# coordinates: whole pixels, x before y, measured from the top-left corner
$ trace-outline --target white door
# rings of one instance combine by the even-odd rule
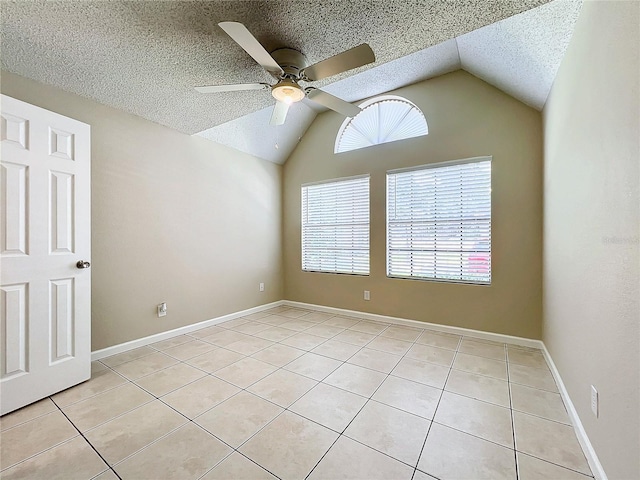
[[[90,257],[90,129],[88,125],[3,95],[1,99],[1,142],[0,301],[1,319],[0,342],[0,414],[7,413],[90,378],[90,319],[91,271],[88,264]]]

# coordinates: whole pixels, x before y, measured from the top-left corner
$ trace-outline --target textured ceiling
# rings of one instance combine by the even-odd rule
[[[557,0],[539,7],[461,36],[456,39],[462,68],[538,110],[542,110],[573,32],[574,26],[582,6],[582,0]]]
[[[270,126],[269,122],[273,106],[266,108],[201,132],[197,135],[276,163],[284,163],[319,112],[325,110],[313,102],[305,101],[290,107],[286,123],[281,126]],[[349,102],[354,102],[430,78],[450,72],[461,68],[455,40],[448,40],[442,43],[364,71],[326,86],[322,89]]]
[[[543,4],[549,0],[348,0],[196,1],[1,1],[1,14],[2,69],[99,101],[187,133],[195,133],[263,109],[274,103],[268,91],[257,91],[204,95],[194,92],[193,86],[213,84],[268,82],[273,79],[216,25],[222,21],[241,21],[269,51],[285,46],[301,50],[312,64],[361,43],[369,43],[376,55],[377,63],[313,84],[322,86],[430,47]],[[363,98],[369,94],[345,87],[347,99]]]
[[[439,44],[375,67],[328,85],[323,89],[350,102],[357,101],[462,68],[538,110],[542,110],[569,41],[583,0],[557,0]],[[304,105],[296,105],[290,109],[290,115],[285,126],[272,127],[268,125],[272,106],[198,133],[204,137],[276,163],[283,163],[289,156],[308,127],[314,120],[317,110]]]
[[[2,69],[93,99],[187,133],[192,133],[273,162],[284,163],[322,107],[306,100],[290,109],[285,126],[268,126],[274,101],[268,91],[249,91],[204,95],[194,92],[193,85],[272,82],[272,78],[216,25],[225,20],[242,21],[269,51],[286,45],[301,50],[311,64],[366,41],[376,53],[377,63],[312,84],[350,102],[354,102],[462,68],[540,111],[544,104],[569,41],[583,0],[428,0],[418,1],[362,0],[304,1],[300,0],[244,1],[0,1]]]

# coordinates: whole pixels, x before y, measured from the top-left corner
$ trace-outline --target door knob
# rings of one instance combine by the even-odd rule
[[[81,260],[80,260],[76,263],[76,267],[79,269],[85,269],[90,267],[90,262]]]

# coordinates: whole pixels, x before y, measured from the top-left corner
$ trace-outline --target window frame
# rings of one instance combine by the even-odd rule
[[[337,155],[395,142],[428,135],[429,131],[426,117],[420,108],[413,102],[403,97],[396,95],[381,95],[369,99],[357,105],[363,110],[355,116],[345,118],[338,131],[334,145],[334,154]],[[389,101],[406,104],[409,108],[398,122],[394,129],[397,129],[404,119],[413,111],[417,112],[420,116],[423,122],[424,128],[424,133],[409,136],[393,140],[387,140],[344,150],[340,149],[344,134],[349,128],[353,128],[357,131],[364,137],[366,137],[354,122],[357,122],[357,118],[370,113],[366,110],[377,104],[382,104]],[[380,115],[379,106],[376,115]]]
[[[337,178],[302,184],[300,191],[301,195],[300,202],[301,209],[300,214],[301,221],[300,230],[300,234],[301,246],[300,250],[301,256],[301,271],[311,273],[321,273],[342,275],[365,276],[370,276],[371,266],[371,185],[371,175],[367,173],[353,176]],[[367,214],[367,247],[366,251],[367,255],[367,265],[366,272],[354,271],[345,271],[329,270],[311,269],[305,268],[305,204],[305,196],[304,189],[310,187],[321,185],[328,185],[351,181],[361,179],[367,179],[367,198],[366,202]],[[307,210],[308,208],[308,197],[307,199]]]
[[[493,207],[492,194],[493,174],[492,176],[493,160],[493,156],[482,156],[422,165],[405,168],[394,169],[386,171],[385,184],[386,245],[385,260],[386,274],[387,278],[394,279],[425,281],[431,282],[461,284],[480,286],[491,286],[493,282],[492,255],[492,213]],[[422,170],[429,170],[453,166],[476,163],[489,162],[490,170],[490,176],[489,181],[490,185],[489,202],[489,248],[488,252],[489,260],[489,280],[485,282],[466,279],[451,279],[439,277],[432,278],[432,277],[396,275],[391,274],[390,269],[390,219],[389,212],[390,208],[389,201],[389,175]]]

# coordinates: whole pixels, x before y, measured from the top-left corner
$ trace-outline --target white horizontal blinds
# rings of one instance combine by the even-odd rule
[[[356,274],[369,274],[369,177],[367,176],[319,184],[302,186],[302,269],[308,271]]]
[[[387,275],[393,277],[434,279],[487,284],[491,283],[491,163],[488,158],[476,162],[387,173],[388,210],[387,243]]]
[[[392,100],[380,102],[378,105],[381,119],[385,122],[381,122],[380,137],[379,143],[384,143],[425,135],[427,135],[427,124],[423,114],[418,108],[412,105],[397,101]]]
[[[351,119],[347,119],[339,131],[335,149],[335,154],[374,145],[425,135],[428,133],[427,124],[424,116],[420,110],[410,102],[400,97],[383,97],[370,103],[361,105],[362,112]]]

